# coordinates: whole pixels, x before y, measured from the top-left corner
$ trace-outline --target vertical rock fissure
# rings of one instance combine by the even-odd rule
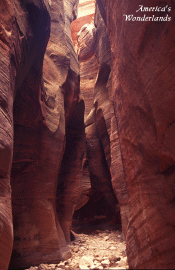
[[[107,83],[109,86],[109,78],[111,70],[111,57],[110,46],[107,35],[106,26],[95,1],[88,1],[89,9],[89,13],[84,11],[88,9],[86,1],[80,1],[79,4],[78,17],[71,25],[71,31],[74,45],[77,52],[80,65],[80,91],[85,103],[85,116],[84,114],[87,154],[87,161],[91,185],[91,191],[89,195],[90,200],[88,204],[74,214],[75,218],[79,217],[81,221],[85,217],[90,220],[91,220],[93,215],[97,217],[99,211],[102,215],[102,211],[97,206],[95,214],[95,201],[102,200],[105,206],[106,203],[109,212],[108,219],[113,218],[116,214],[116,226],[121,225],[118,201],[113,189],[113,182],[111,176],[111,155],[110,151],[111,145],[110,139],[111,135],[111,116],[110,99],[107,87]],[[93,214],[90,214],[91,208],[94,208]],[[109,208],[113,209],[113,214],[109,209]],[[93,8],[90,8],[93,3]],[[87,216],[85,213],[87,210]]]

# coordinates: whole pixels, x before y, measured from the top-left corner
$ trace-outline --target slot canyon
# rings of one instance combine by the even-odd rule
[[[0,188],[0,270],[28,269],[33,270],[90,269],[175,269],[175,2],[171,0],[49,0],[0,0]]]

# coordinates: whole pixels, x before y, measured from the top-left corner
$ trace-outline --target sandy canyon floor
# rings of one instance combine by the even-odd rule
[[[72,253],[72,257],[66,261],[63,261],[57,264],[41,264],[38,266],[31,266],[28,270],[55,270],[68,269],[66,270],[73,269],[128,269],[127,259],[126,252],[126,244],[122,237],[121,231],[117,230],[95,230],[95,231],[87,234],[83,233],[78,234],[78,238],[76,240],[72,241],[69,247]]]

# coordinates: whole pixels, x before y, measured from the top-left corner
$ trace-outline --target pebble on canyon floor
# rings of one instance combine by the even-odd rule
[[[124,240],[122,240],[121,233],[120,231],[109,230],[103,231],[97,230],[91,234],[79,234],[79,239],[74,241],[69,245],[72,255],[72,257],[66,261],[61,262],[57,264],[41,264],[37,267],[38,266],[31,266],[28,270],[59,270],[64,269],[68,270],[77,269],[128,269],[127,259],[126,254],[126,245]]]

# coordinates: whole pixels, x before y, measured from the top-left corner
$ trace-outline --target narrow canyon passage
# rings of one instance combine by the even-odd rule
[[[114,193],[111,180],[110,165],[111,161],[110,152],[110,114],[106,112],[109,108],[109,99],[107,87],[106,87],[111,69],[111,52],[105,25],[98,9],[95,16],[95,0],[89,1],[79,1],[78,12],[78,16],[71,24],[71,34],[75,51],[78,57],[80,68],[80,92],[84,102],[84,109],[81,104],[77,106],[72,115],[67,121],[66,134],[66,144],[59,177],[59,182],[67,185],[65,192],[62,186],[58,187],[58,210],[60,223],[62,228],[66,227],[68,220],[71,216],[71,204],[75,203],[76,198],[72,198],[72,190],[79,192],[83,192],[78,187],[81,183],[71,181],[79,172],[77,165],[79,153],[83,154],[82,149],[84,150],[82,144],[85,136],[87,152],[84,157],[83,166],[83,177],[84,191],[89,198],[88,203],[81,201],[76,208],[74,213],[71,227],[71,220],[67,231],[63,229],[67,241],[72,240],[69,246],[72,255],[68,260],[64,260],[56,264],[41,264],[38,266],[31,266],[28,270],[83,269],[121,269],[128,268],[126,250],[125,236],[122,232],[121,220],[118,202]],[[73,229],[70,237],[69,235],[69,229]],[[85,122],[85,129],[83,134],[83,125]],[[62,205],[62,214],[60,211],[60,205]]]

